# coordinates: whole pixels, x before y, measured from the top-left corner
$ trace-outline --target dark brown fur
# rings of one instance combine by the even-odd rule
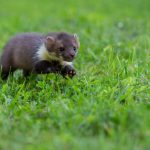
[[[25,33],[16,36],[9,40],[8,42],[3,49],[3,53],[2,55],[0,65],[1,63],[1,75],[3,79],[7,78],[10,72],[13,72],[18,69],[22,69],[25,76],[30,74],[31,72],[36,73],[59,73],[63,75],[63,76],[70,75],[71,77],[75,75],[75,70],[69,66],[67,70],[66,69],[66,65],[65,67],[61,65],[59,60],[61,57],[65,61],[70,61],[72,62],[76,53],[75,48],[76,50],[79,46],[77,39],[73,36],[73,35],[65,33],[50,33],[46,35],[44,35],[36,33]],[[38,51],[42,44],[44,44],[46,48],[49,53],[55,53],[55,54],[58,59],[58,61],[52,61],[42,60],[42,61],[36,56],[37,51]]]

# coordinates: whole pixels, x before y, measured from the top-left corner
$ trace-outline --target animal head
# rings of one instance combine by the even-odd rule
[[[56,58],[60,60],[65,61],[72,62],[76,56],[78,51],[79,45],[79,43],[78,38],[76,34],[72,35],[67,33],[62,32],[60,33],[50,33],[46,36],[45,45],[47,50],[49,54],[49,55],[53,55]]]

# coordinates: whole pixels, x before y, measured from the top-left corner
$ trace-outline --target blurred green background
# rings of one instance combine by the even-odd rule
[[[0,149],[4,150],[13,149],[43,149],[75,149],[103,149],[119,150],[123,149],[148,150],[150,147],[150,109],[149,105],[150,99],[150,0],[53,0],[0,0],[0,51],[10,37],[18,33],[27,32],[37,32],[46,33],[52,31],[65,31],[78,34],[81,45],[77,59],[75,60],[75,64],[78,74],[73,80],[65,80],[60,77],[52,74],[47,76],[42,75],[31,79],[26,83],[20,72],[16,72],[13,78],[10,77],[7,82],[0,80]]]

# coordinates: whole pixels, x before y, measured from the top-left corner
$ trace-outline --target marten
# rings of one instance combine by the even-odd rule
[[[71,34],[64,32],[55,32],[57,33],[52,32],[45,35],[38,33],[25,33],[19,34],[9,40],[5,46],[4,45],[3,51],[0,62],[1,68],[1,75],[2,79],[7,79],[7,78],[11,72],[12,74],[15,70],[19,69],[23,70],[23,75],[27,77],[28,76],[32,73],[37,74],[59,73],[60,74],[64,77],[69,76],[69,77],[73,77],[76,73],[76,72],[73,66],[73,61],[77,54],[77,53],[79,46],[79,42],[78,38],[76,34]]]

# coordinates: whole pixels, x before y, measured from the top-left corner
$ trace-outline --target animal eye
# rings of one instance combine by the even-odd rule
[[[60,52],[61,50],[61,52],[65,50],[65,48],[64,47],[60,47],[59,50]]]
[[[76,51],[77,51],[76,47],[73,47],[73,50]]]

